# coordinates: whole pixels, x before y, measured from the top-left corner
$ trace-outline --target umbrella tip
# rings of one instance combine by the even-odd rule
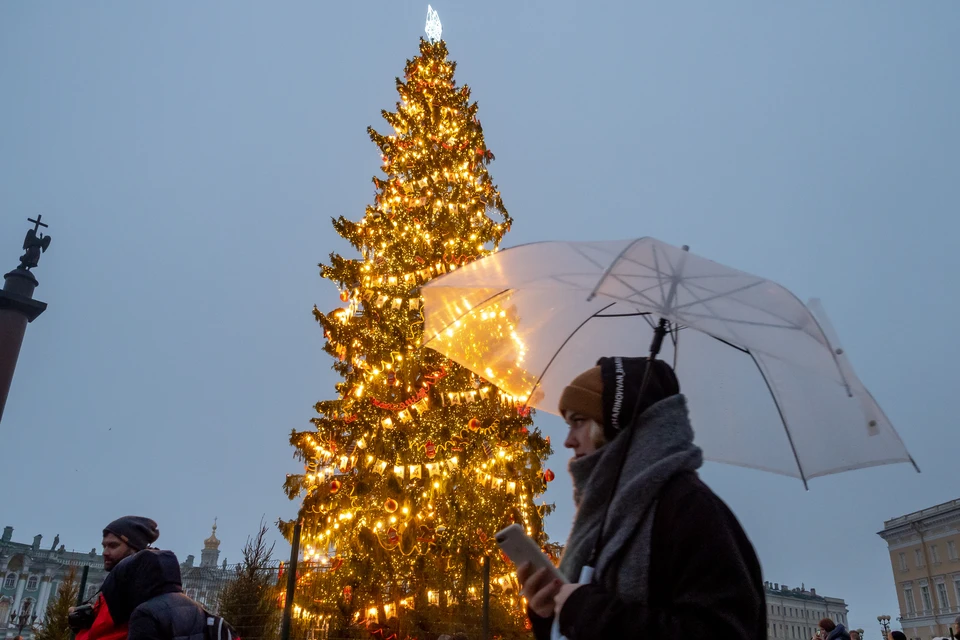
[[[682,248],[683,251],[687,251],[688,252],[690,248],[689,245],[683,245]]]

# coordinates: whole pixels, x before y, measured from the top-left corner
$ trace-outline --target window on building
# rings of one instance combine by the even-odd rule
[[[956,594],[958,604],[960,604],[960,578],[956,578],[954,583]]]
[[[943,583],[938,583],[936,586],[937,590],[938,602],[940,610],[945,610],[949,608],[949,604],[948,599],[946,585]]]
[[[929,587],[930,586],[924,585],[921,588],[921,595],[924,612],[932,611],[933,607]]]
[[[907,614],[914,614],[916,610],[912,588],[904,588],[904,597]]]
[[[899,555],[899,566],[901,571],[907,571],[908,569],[907,563],[906,554],[901,552]]]
[[[954,541],[948,541],[947,546],[948,556],[950,560],[957,560],[958,556],[956,544]]]
[[[930,547],[932,562],[935,564],[939,564],[940,560],[939,554],[938,545],[934,544]]]
[[[29,577],[26,587],[27,591],[34,591],[37,589],[39,581],[39,576],[33,575]]]
[[[922,551],[918,549],[919,550],[915,550],[915,562],[917,568],[923,567],[923,556]]]
[[[16,573],[10,572],[6,577],[4,584],[4,589],[12,589],[16,587],[17,581],[17,577]]]

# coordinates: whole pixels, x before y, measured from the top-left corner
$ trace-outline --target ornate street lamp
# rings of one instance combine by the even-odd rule
[[[877,617],[877,619],[881,626],[883,640],[887,640],[890,630],[890,626],[891,616],[887,615],[882,615]]]
[[[36,623],[37,619],[36,613],[31,614],[32,607],[29,604],[25,603],[21,605],[20,613],[13,611],[10,615],[10,624],[17,628],[17,636],[22,635],[23,630],[28,627],[33,628]]]

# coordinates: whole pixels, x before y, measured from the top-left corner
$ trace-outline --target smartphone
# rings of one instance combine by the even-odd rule
[[[519,524],[513,524],[494,534],[499,546],[515,565],[519,565],[525,562],[530,562],[535,569],[547,568],[555,578],[567,583],[568,581],[559,570],[532,539],[528,536]]]

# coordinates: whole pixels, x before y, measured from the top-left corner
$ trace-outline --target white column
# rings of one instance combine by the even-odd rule
[[[36,612],[39,620],[44,620],[51,591],[52,583],[52,577],[44,575],[41,580],[41,585],[37,603]]]
[[[18,580],[14,602],[11,611],[19,613],[24,591],[29,577],[27,573],[21,573]]]

